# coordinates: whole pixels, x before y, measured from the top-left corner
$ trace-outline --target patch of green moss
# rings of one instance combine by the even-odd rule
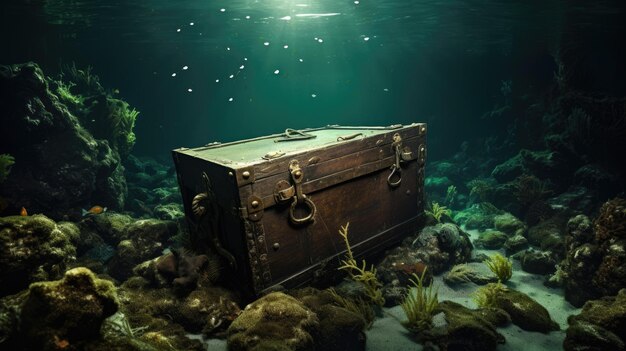
[[[7,178],[10,172],[11,168],[11,167],[15,162],[15,161],[14,157],[8,154],[0,154],[0,183],[4,182]]]

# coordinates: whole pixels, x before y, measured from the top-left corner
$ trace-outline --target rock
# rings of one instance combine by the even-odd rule
[[[556,271],[556,265],[557,263],[553,256],[551,252],[530,250],[526,250],[521,257],[521,266],[523,270],[530,273],[537,274],[545,275],[550,274]]]
[[[155,207],[153,212],[156,217],[163,220],[176,220],[182,217],[184,217],[184,213],[182,207],[179,203],[171,203],[163,205],[158,205]]]
[[[126,197],[126,185],[118,150],[104,138],[95,138],[76,117],[78,110],[67,104],[52,83],[44,74],[37,64],[29,63],[0,67],[0,105],[4,107],[0,118],[0,123],[5,131],[0,138],[0,150],[15,156],[16,162],[11,169],[11,174],[0,189],[0,196],[8,200],[10,212],[17,213],[23,205],[30,213],[43,213],[57,221],[67,217],[79,218],[82,207],[91,205],[92,199],[99,198],[99,205],[118,210],[122,208]],[[90,111],[87,105],[83,111]]]
[[[501,308],[509,314],[513,323],[523,329],[529,331],[535,331],[545,333],[552,331],[559,330],[559,325],[552,320],[547,310],[533,299],[521,292],[508,288],[496,296],[495,301],[496,307]]]
[[[525,249],[528,247],[528,241],[523,235],[517,234],[507,239],[503,246],[506,252],[506,255],[509,256]]]
[[[227,341],[228,349],[233,351],[258,349],[259,350],[314,350],[314,341],[311,333],[319,327],[319,318],[308,308],[295,298],[280,292],[275,292],[267,295],[248,305],[239,316],[233,322],[228,329],[228,336]]]
[[[598,164],[590,164],[580,167],[574,174],[573,183],[588,189],[592,189],[598,194],[600,198],[606,198],[614,194],[615,189],[619,189],[622,181],[619,176],[613,174],[602,166]],[[585,213],[589,213],[587,210]]]
[[[487,230],[487,231],[480,233],[478,240],[476,240],[476,244],[486,249],[496,250],[501,248],[508,239],[508,236],[504,233],[499,231],[493,230]]]
[[[367,322],[361,314],[343,307],[337,306],[337,302],[331,293],[327,290],[320,291],[313,288],[305,288],[294,292],[294,295],[316,314],[319,320],[319,327],[312,332],[316,350],[343,351],[358,351],[365,350],[365,345],[366,337],[364,332]]]
[[[428,266],[427,274],[440,274],[454,264],[466,262],[470,260],[473,247],[467,234],[456,225],[451,223],[441,223],[434,226],[425,227],[417,236],[406,238],[400,247],[393,249],[378,266],[378,271],[384,284],[388,284],[397,279],[401,282],[412,273],[419,273],[423,270],[416,265]],[[401,271],[406,271],[406,275]]]
[[[454,185],[448,177],[444,176],[442,177],[427,177],[424,182],[424,188],[430,193],[436,193],[445,195],[447,190],[450,185]]]
[[[465,226],[465,228],[483,230],[494,227],[494,216],[504,213],[492,205],[485,203],[481,203],[479,204],[475,204],[457,213],[454,217],[455,222]]]
[[[98,339],[100,328],[104,320],[115,313],[119,307],[115,288],[111,282],[96,278],[92,272],[85,268],[79,267],[66,272],[63,280],[33,283],[15,308],[19,309],[18,325],[17,333],[2,345],[12,349],[19,349],[56,350],[64,348],[70,345],[76,349],[82,349],[86,343]]]
[[[476,269],[477,264],[459,264],[461,265],[456,265],[447,273],[443,276],[443,281],[450,286],[455,286],[467,283],[473,283],[479,285],[484,285],[488,283],[495,282],[497,281],[497,278],[493,276],[488,276],[484,274]],[[482,264],[478,264],[478,267],[485,266]]]
[[[498,344],[503,344],[505,341],[504,337],[498,332],[493,324],[483,317],[483,312],[472,310],[452,301],[441,301],[434,312],[436,316],[443,313],[443,318],[442,323],[435,323],[434,327],[421,337],[435,344],[442,350],[465,350],[469,351],[490,350],[496,350]]]
[[[621,199],[613,199],[604,204],[600,210],[598,217],[592,225],[587,217],[580,215],[569,220],[567,227],[567,234],[565,238],[566,255],[561,264],[563,275],[565,298],[573,305],[579,307],[583,305],[585,301],[605,296],[615,295],[621,289],[626,287],[626,228],[626,201]]]
[[[10,295],[26,288],[30,283],[38,281],[59,279],[65,271],[68,265],[74,262],[76,253],[75,245],[80,235],[78,228],[74,224],[67,222],[56,223],[44,215],[34,215],[32,216],[20,216],[0,217],[0,267],[0,296]]]
[[[152,219],[146,220],[139,220],[127,226],[126,231],[127,235],[130,239],[121,241],[117,246],[117,250],[115,255],[108,264],[109,274],[119,280],[125,280],[132,274],[132,270],[137,264],[160,255],[165,247],[166,241],[177,233],[177,226],[175,222]]]
[[[381,289],[385,302],[384,307],[391,307],[399,305],[403,302],[406,297],[408,290],[405,286],[401,286],[397,280],[391,283],[386,285]]]
[[[624,337],[626,329],[626,289],[621,289],[617,296],[605,297],[599,300],[592,300],[587,302],[579,315],[573,315],[568,318],[568,322],[569,326],[564,344],[564,350],[624,350],[625,346]]]
[[[494,226],[496,230],[506,233],[510,236],[517,235],[524,235],[526,230],[525,224],[510,213],[505,213],[503,214],[494,216]]]
[[[82,218],[78,225],[81,231],[81,237],[88,237],[96,235],[103,240],[107,244],[115,246],[122,240],[130,238],[126,228],[136,220],[127,215],[108,211],[99,215],[88,215]],[[89,246],[88,244],[83,246]]]
[[[567,220],[557,215],[549,219],[542,221],[538,224],[530,228],[528,231],[527,239],[530,244],[538,247],[542,246],[543,241],[547,239],[552,241],[551,237],[563,237],[565,232],[565,228]]]
[[[578,186],[574,186],[569,188],[566,192],[560,194],[547,200],[547,202],[554,210],[571,211],[578,213],[591,213],[595,210],[598,196],[585,187]]]

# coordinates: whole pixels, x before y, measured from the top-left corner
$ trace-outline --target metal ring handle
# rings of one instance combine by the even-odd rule
[[[401,169],[397,167],[393,166],[392,165],[392,170],[387,179],[387,182],[389,186],[394,187],[394,188],[399,186],[401,182],[402,179],[401,174]],[[391,178],[395,175],[393,174],[397,174],[398,179],[396,182],[392,182]]]
[[[296,218],[294,214],[295,209],[298,204],[298,199],[295,197],[290,207],[289,214],[290,219],[293,224],[299,225],[304,224],[310,221],[314,218],[316,211],[316,207],[314,203],[307,197],[303,195],[303,202],[309,209],[310,213],[306,216],[302,218]]]

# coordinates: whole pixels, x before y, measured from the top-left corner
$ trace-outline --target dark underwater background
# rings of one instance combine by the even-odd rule
[[[421,345],[443,349],[516,349],[536,340],[536,349],[624,350],[626,327],[626,160],[626,4],[622,1],[442,1],[296,0],[242,1],[4,0],[0,6],[0,267],[0,349],[160,349],[273,349],[275,340],[292,340],[294,336],[264,331],[255,336],[242,312],[248,301],[221,281],[224,261],[188,231],[170,151],[177,147],[198,147],[214,141],[228,142],[296,129],[329,125],[382,126],[428,122],[425,192],[427,205],[426,227],[375,261],[386,304],[361,318],[345,312],[347,297],[363,303],[369,296],[345,281],[330,293],[326,290],[270,294],[259,306],[285,305],[286,325],[301,325],[296,335],[309,335],[279,350],[344,350],[412,349]],[[403,327],[402,303],[413,273],[424,274],[425,270],[439,288],[439,310],[448,317],[445,330],[436,322],[427,322],[429,334]],[[495,306],[506,313],[479,317],[472,298],[479,287],[490,287],[493,294],[501,286],[482,262],[498,251],[511,259],[514,274]],[[509,300],[521,299],[533,307],[531,312],[510,311]],[[271,341],[255,347],[259,334]],[[184,337],[204,335],[204,344]],[[527,316],[544,316],[528,323]]]

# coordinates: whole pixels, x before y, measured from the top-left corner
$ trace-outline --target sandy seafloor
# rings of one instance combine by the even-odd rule
[[[505,344],[499,345],[497,350],[508,351],[528,350],[537,351],[544,351],[562,350],[562,345],[567,327],[567,319],[570,315],[580,313],[581,308],[576,308],[567,302],[563,297],[563,290],[543,286],[544,276],[522,272],[519,261],[513,261],[513,275],[507,286],[527,294],[546,308],[554,321],[560,325],[561,330],[546,334],[526,331],[512,324],[506,327],[497,329],[506,339]],[[399,322],[406,319],[400,305],[392,308],[386,308],[384,316],[376,319],[371,329],[367,330],[366,351],[394,350],[403,351],[418,351],[423,349],[421,345],[414,341],[409,333]],[[477,307],[472,299],[472,294],[479,286],[472,283],[465,284],[453,289],[444,283],[441,275],[435,277],[434,283],[438,290],[439,301],[450,300],[471,308]],[[225,340],[211,339],[206,341],[208,351],[227,350]],[[493,250],[474,249],[474,256],[483,253],[491,255],[499,251]],[[486,273],[489,272],[483,263],[471,263],[470,265]],[[473,242],[478,236],[478,231],[470,230],[469,233]]]

